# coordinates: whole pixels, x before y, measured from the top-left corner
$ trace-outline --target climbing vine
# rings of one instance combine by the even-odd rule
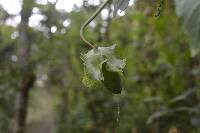
[[[94,43],[89,42],[84,36],[84,31],[87,26],[92,22],[105,7],[107,5],[108,5],[111,1],[114,6],[113,16],[117,16],[116,15],[119,10],[124,11],[127,7],[129,3],[130,0],[108,0],[100,6],[97,10],[83,25],[80,30],[80,35],[83,41],[92,49],[81,57],[84,63],[84,73],[83,82],[87,87],[91,88],[95,88],[103,85],[105,87],[112,92],[112,93],[117,94],[121,93],[122,89],[121,75],[126,64],[126,59],[118,59],[115,55],[115,50],[116,46],[114,43],[112,46],[108,47],[99,47]],[[163,4],[163,0],[159,0],[158,5],[156,16],[159,16],[161,13]]]

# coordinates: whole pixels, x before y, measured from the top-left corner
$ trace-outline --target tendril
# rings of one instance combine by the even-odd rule
[[[95,12],[82,26],[80,30],[80,36],[83,41],[89,46],[92,48],[95,48],[95,45],[90,42],[85,38],[84,33],[84,29],[96,18],[105,7],[111,0],[108,0],[102,4]]]

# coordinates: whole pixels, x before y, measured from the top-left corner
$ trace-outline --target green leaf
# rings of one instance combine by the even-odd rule
[[[87,87],[93,89],[102,87],[102,83],[99,81],[91,79],[91,77],[86,73],[85,72],[82,80],[82,83]]]
[[[127,7],[129,3],[130,0],[113,0],[114,10],[114,15],[115,17],[118,11],[119,10],[124,11]]]
[[[200,46],[200,0],[175,0],[176,4],[176,9],[178,16],[180,16],[183,21],[183,25],[187,32],[193,43],[192,48],[199,50]]]
[[[102,72],[102,65],[105,61],[106,62],[108,66],[108,70],[110,71],[117,72],[122,72],[122,69],[125,67],[126,61],[125,59],[122,60],[115,57],[114,52],[116,45],[112,45],[111,47],[99,47],[95,49],[90,50],[89,52],[83,55],[82,56],[82,60],[84,61],[85,71],[93,78],[91,79],[102,81],[100,80],[104,80],[104,78]]]
[[[125,67],[126,61],[124,58],[123,60],[116,58],[115,53],[114,53],[116,45],[113,45],[109,47],[99,47],[91,50],[87,53],[83,55],[82,54],[82,59],[84,62],[85,73],[87,73],[89,77],[91,77],[92,80],[98,81],[102,81],[105,87],[112,91],[110,92],[116,93],[120,93],[121,91],[121,80],[119,74],[122,73],[124,67]],[[106,64],[106,68],[105,66]]]
[[[92,79],[97,80],[103,80],[103,76],[101,70],[101,65],[104,61],[102,59],[100,53],[95,49],[93,49],[86,54],[82,56],[82,58],[84,62],[85,70],[89,75],[90,77],[91,75]]]
[[[116,58],[114,54],[116,45],[112,45],[111,47],[99,47],[98,50],[102,57],[105,57],[104,61],[105,59],[106,61],[108,66],[108,70],[116,72],[122,72],[122,69],[125,67],[126,61],[125,59],[121,60],[121,59]]]
[[[122,89],[121,79],[119,73],[117,72],[108,71],[107,68],[107,66],[108,68],[107,63],[103,63],[102,67],[103,77],[104,75],[104,80],[102,80],[102,82],[106,88],[112,92],[112,93],[117,94],[121,93]]]

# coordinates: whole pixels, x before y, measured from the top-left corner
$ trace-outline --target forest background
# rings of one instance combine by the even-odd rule
[[[86,20],[99,6],[104,1],[91,0],[85,4],[74,5],[72,10],[68,11],[63,9],[58,9],[59,1],[20,0],[21,11],[17,14],[13,14],[4,8],[3,4],[0,5],[0,133],[70,133],[114,133],[112,132],[124,133],[200,133],[200,51],[199,53],[200,26],[199,20],[200,4],[199,0],[192,0],[187,3],[186,0],[167,0],[163,3],[161,14],[155,16],[158,11],[157,1],[148,1],[144,0],[132,1],[126,11],[118,14],[114,19],[113,14],[113,5],[108,5],[96,19],[87,27],[86,37],[100,46],[110,46],[117,43],[116,53],[121,57],[126,58],[126,66],[123,73],[123,82],[124,86],[121,94],[115,95],[104,88],[88,88],[82,83],[83,73],[83,62],[80,57],[82,53],[86,53],[89,49],[80,38],[79,33],[81,26]],[[184,5],[184,1],[188,5],[184,9],[177,5],[181,4]],[[39,19],[33,23],[34,17]],[[62,4],[67,4],[67,0]]]

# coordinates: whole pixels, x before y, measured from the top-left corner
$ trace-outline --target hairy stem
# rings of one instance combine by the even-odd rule
[[[80,34],[81,38],[86,44],[92,48],[95,48],[95,46],[87,40],[84,36],[84,29],[94,20],[105,7],[111,0],[108,0],[100,6],[95,12],[82,26],[80,30]]]

